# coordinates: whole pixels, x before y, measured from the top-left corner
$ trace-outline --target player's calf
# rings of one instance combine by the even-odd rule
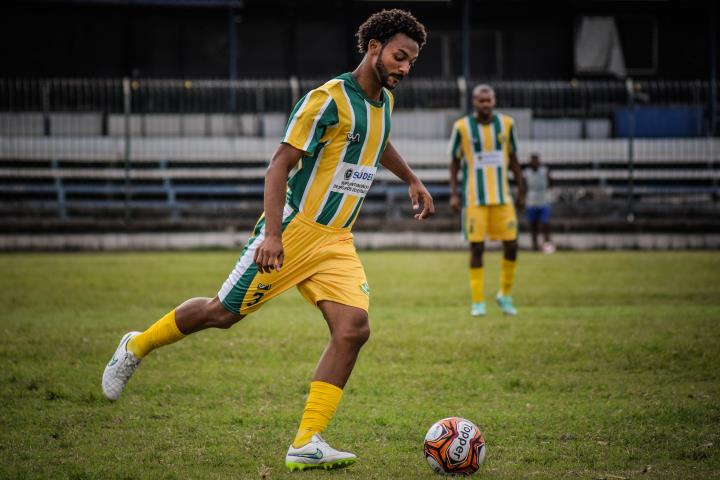
[[[176,322],[178,329],[186,335],[209,328],[229,329],[245,316],[230,311],[225,307],[217,296],[211,299],[209,298],[194,298],[187,301],[181,305],[176,309]]]

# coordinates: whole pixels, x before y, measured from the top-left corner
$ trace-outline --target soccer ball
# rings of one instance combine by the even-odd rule
[[[426,459],[431,467],[436,473],[446,475],[469,475],[477,471],[484,460],[486,452],[485,441],[481,431],[471,421],[458,417],[451,417],[440,420],[431,426],[425,437],[424,444],[424,451]]]

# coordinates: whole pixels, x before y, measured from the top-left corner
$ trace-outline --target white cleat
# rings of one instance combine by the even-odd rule
[[[355,454],[335,450],[325,442],[319,434],[314,434],[309,443],[299,448],[295,448],[291,445],[288,450],[285,461],[286,465],[291,471],[311,469],[323,469],[327,470],[345,467],[354,463],[357,458]]]
[[[123,336],[118,347],[103,373],[102,384],[103,393],[107,399],[114,401],[118,399],[131,376],[140,365],[141,359],[136,357],[133,353],[127,350],[127,345],[130,339],[140,334],[142,332],[129,332]]]

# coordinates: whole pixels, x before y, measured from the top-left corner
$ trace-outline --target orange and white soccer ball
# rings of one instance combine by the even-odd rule
[[[479,428],[469,420],[458,417],[451,417],[440,420],[431,426],[425,437],[424,444],[424,451],[426,459],[431,467],[436,473],[446,475],[469,475],[475,473],[483,462],[486,454],[485,440]]]

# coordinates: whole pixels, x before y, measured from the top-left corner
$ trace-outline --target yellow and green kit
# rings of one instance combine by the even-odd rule
[[[517,238],[517,220],[509,188],[508,173],[510,155],[517,153],[517,145],[513,118],[506,115],[494,114],[488,124],[479,123],[473,115],[468,115],[455,122],[450,139],[449,152],[452,158],[462,158],[462,172],[461,195],[463,203],[463,231],[467,240],[471,242],[481,242],[488,236],[493,239],[510,240]]]
[[[234,313],[247,314],[257,309],[270,299],[295,285],[307,300],[314,304],[325,299],[367,310],[369,305],[369,289],[363,267],[357,256],[350,231],[375,176],[390,135],[390,118],[394,101],[392,94],[383,88],[380,101],[368,98],[351,73],[345,73],[306,94],[293,109],[282,141],[302,151],[304,155],[290,174],[282,221],[282,239],[286,258],[281,270],[261,274],[253,260],[255,251],[264,238],[264,215],[260,219],[231,273],[217,294],[224,306]]]

